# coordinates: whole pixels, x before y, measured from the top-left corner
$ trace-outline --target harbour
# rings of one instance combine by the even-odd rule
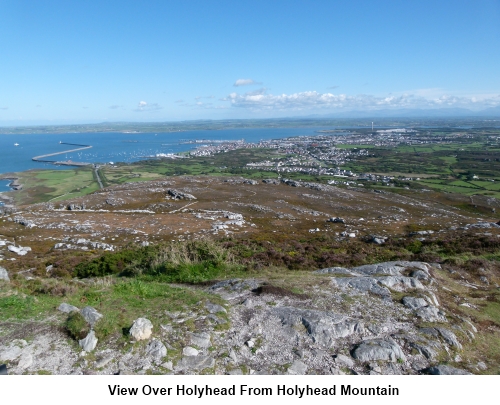
[[[0,134],[0,174],[12,173],[34,169],[55,169],[64,170],[71,166],[76,167],[90,164],[116,162],[130,163],[154,157],[161,154],[172,155],[190,151],[200,146],[199,142],[192,141],[202,140],[214,143],[226,142],[237,139],[243,139],[247,142],[257,142],[261,140],[278,139],[292,136],[311,135],[318,129],[326,128],[270,128],[234,129],[212,131],[198,130],[169,133],[126,133],[122,132],[104,133],[30,134]],[[57,151],[58,147],[66,146],[69,144],[80,146],[72,149]],[[59,156],[61,159],[50,159],[51,156]],[[190,140],[193,143],[184,143]]]
[[[69,143],[60,141],[59,144],[66,145],[74,146],[78,146],[78,148],[63,151],[59,152],[50,153],[33,157],[32,161],[38,162],[49,163],[56,165],[77,166],[77,167],[90,165],[92,163],[82,162],[77,162],[70,160],[65,161],[61,161],[47,160],[47,157],[55,156],[63,154],[74,153],[79,151],[89,149],[93,147],[90,145],[85,145]]]

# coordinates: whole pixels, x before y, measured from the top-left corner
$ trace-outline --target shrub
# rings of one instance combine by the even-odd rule
[[[79,312],[74,312],[70,314],[65,323],[65,327],[67,331],[71,337],[77,340],[82,339],[86,337],[90,330],[90,326]]]
[[[75,270],[76,276],[81,278],[92,277],[98,277],[113,274],[121,274],[134,267],[148,267],[157,254],[155,248],[148,247],[137,249],[128,249],[117,252],[108,252],[99,257],[88,262],[82,263],[76,266]]]

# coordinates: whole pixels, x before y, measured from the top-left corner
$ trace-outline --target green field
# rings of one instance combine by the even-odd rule
[[[82,169],[58,170],[51,170],[31,171],[18,173],[19,181],[23,186],[23,190],[12,194],[17,202],[23,204],[39,202],[60,201],[85,195],[97,191],[99,187],[92,170],[87,167]]]

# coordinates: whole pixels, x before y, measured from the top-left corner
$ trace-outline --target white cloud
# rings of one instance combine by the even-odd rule
[[[231,106],[256,110],[305,110],[320,109],[343,110],[353,110],[358,109],[367,110],[409,108],[440,108],[459,107],[477,109],[500,105],[500,95],[478,96],[456,96],[444,94],[434,97],[427,97],[417,94],[410,94],[390,95],[383,97],[363,94],[352,96],[343,94],[321,93],[314,91],[309,91],[280,95],[266,94],[266,89],[260,89],[256,91],[240,94],[233,92],[226,97],[223,101],[230,101]]]
[[[133,110],[137,112],[153,111],[157,111],[162,109],[164,107],[162,107],[157,103],[148,103],[144,101],[140,101],[136,109]]]
[[[239,79],[232,85],[235,87],[251,85],[257,85],[262,84],[261,82],[257,82],[252,79]]]

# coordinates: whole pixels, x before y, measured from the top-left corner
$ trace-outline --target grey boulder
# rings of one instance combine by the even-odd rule
[[[288,374],[293,375],[302,375],[306,374],[308,367],[308,366],[301,361],[299,360],[295,360],[288,370]]]
[[[426,307],[422,307],[418,308],[415,312],[418,317],[422,318],[423,321],[430,322],[447,322],[447,318],[443,315],[439,309],[433,306],[428,306]]]
[[[225,308],[223,306],[216,304],[210,303],[212,302],[207,302],[205,305],[205,307],[208,311],[209,313],[214,314],[218,313],[220,312],[225,313],[227,312]]]
[[[344,288],[348,287],[352,288],[361,292],[368,292],[385,298],[391,296],[390,291],[385,287],[380,285],[377,279],[370,277],[346,277],[342,278],[332,278],[331,281],[332,285]]]
[[[186,356],[180,360],[175,368],[176,371],[189,370],[195,370],[200,371],[207,368],[211,368],[215,366],[215,361],[212,357],[206,356]]]
[[[100,319],[101,319],[103,315],[93,308],[94,307],[87,306],[80,311],[81,314],[88,323],[93,327],[96,322]]]
[[[191,333],[190,338],[191,344],[201,348],[207,348],[211,346],[211,338],[209,333],[203,332],[201,333]]]
[[[472,373],[462,369],[460,369],[445,365],[437,365],[424,370],[423,371],[424,373],[432,375],[471,375]]]
[[[0,267],[0,280],[9,281],[10,281],[10,279],[8,273],[6,269],[2,267]]]
[[[143,318],[139,318],[134,321],[132,326],[130,329],[130,335],[136,340],[145,340],[149,339],[152,333],[153,326],[150,320]]]
[[[387,287],[397,291],[405,291],[408,289],[419,289],[421,290],[425,288],[419,280],[415,278],[402,276],[389,276],[385,277],[376,277],[377,280],[382,284]]]
[[[58,307],[57,309],[60,311],[65,313],[78,312],[79,310],[78,308],[74,306],[67,303],[61,303]]]
[[[349,319],[345,316],[329,312],[313,310],[309,310],[292,307],[279,307],[273,309],[272,313],[280,319],[283,324],[293,328],[301,325],[305,327],[313,342],[328,346],[332,345],[335,339],[342,338],[358,333],[362,333],[364,329],[362,324],[357,321]]]
[[[160,340],[154,339],[146,345],[146,353],[158,361],[160,360],[167,355],[167,349],[163,343]]]
[[[424,307],[428,306],[428,304],[425,299],[407,296],[402,299],[402,303],[407,307],[413,310],[416,310],[422,307]]]
[[[353,357],[358,360],[363,361],[378,361],[376,360],[395,362],[398,360],[407,360],[402,350],[398,344],[392,340],[374,339],[375,340],[363,341],[353,352]]]
[[[87,352],[94,350],[96,346],[98,341],[93,330],[91,330],[85,338],[81,340],[79,340],[79,344],[82,349]]]

